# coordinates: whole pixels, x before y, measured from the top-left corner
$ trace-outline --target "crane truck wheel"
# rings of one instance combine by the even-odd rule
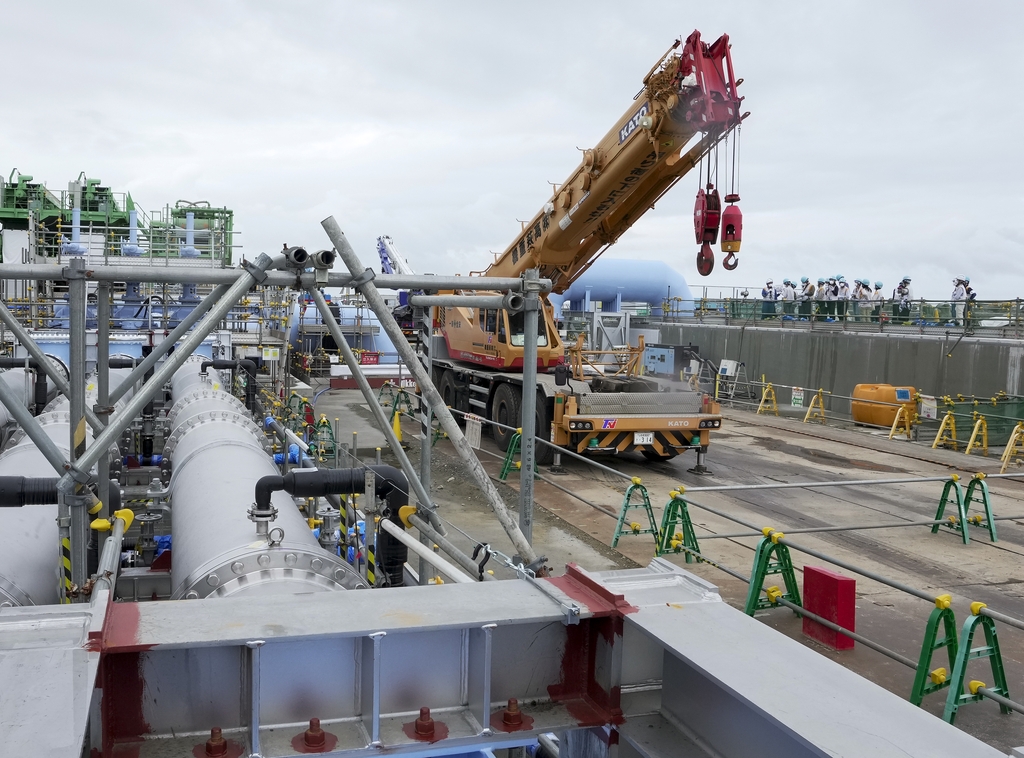
[[[678,453],[660,454],[655,451],[643,450],[642,454],[648,461],[655,462],[665,462],[675,458]]]
[[[502,451],[507,451],[515,430],[496,425],[498,424],[514,428],[519,426],[521,415],[521,396],[518,388],[508,383],[502,383],[496,389],[492,400],[491,419],[495,423],[492,427],[492,431],[495,442]]]
[[[438,390],[444,404],[450,408],[457,408],[457,390],[454,372],[449,369],[442,373],[438,387]],[[459,414],[454,414],[457,420],[461,425],[462,418]]]
[[[551,413],[548,404],[548,399],[543,393],[539,392],[537,397],[536,414],[536,436],[541,439],[550,439]],[[554,459],[554,448],[549,445],[538,442],[535,446],[535,460],[538,465],[550,465]]]

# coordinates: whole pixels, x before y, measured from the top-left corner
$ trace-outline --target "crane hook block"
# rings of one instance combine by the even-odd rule
[[[700,250],[697,255],[697,269],[701,276],[708,276],[712,273],[714,266],[714,254],[708,242],[704,242]]]
[[[736,269],[738,265],[738,258],[736,257],[734,252],[728,252],[723,261],[723,267],[730,271]]]
[[[738,206],[731,204],[724,209],[722,216],[722,232],[721,247],[722,251],[731,254],[739,252],[742,238],[742,212]],[[734,197],[731,195],[726,197]]]
[[[695,235],[697,244],[706,243],[715,244],[718,240],[718,235],[721,216],[721,199],[713,184],[708,183],[705,189],[698,190],[694,208],[694,219]]]

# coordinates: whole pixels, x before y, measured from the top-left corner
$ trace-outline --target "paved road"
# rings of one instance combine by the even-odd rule
[[[998,470],[998,460],[939,451],[860,430],[825,428],[739,411],[728,411],[726,428],[715,436],[708,461],[715,475],[703,478],[686,472],[693,463],[692,455],[655,465],[633,456],[600,459],[625,475],[643,477],[659,520],[670,490],[684,485],[692,502],[709,506],[739,520],[788,532],[798,543],[933,594],[951,593],[958,623],[965,619],[970,601],[983,601],[992,608],[1024,620],[1024,482],[989,480],[996,515],[1021,516],[1021,520],[999,521],[999,542],[992,544],[983,529],[973,529],[971,544],[964,546],[958,535],[944,529],[934,536],[926,526],[794,535],[793,529],[927,520],[933,519],[942,487],[941,482],[699,493],[691,489],[708,485],[761,484],[941,476]],[[654,554],[651,536],[624,536],[617,551],[608,550],[627,481],[623,478],[571,459],[563,459],[566,473],[540,472],[553,483],[537,482],[535,542],[556,569],[571,559],[591,569],[647,563]],[[924,628],[932,606],[927,602],[858,576],[857,631],[916,661]],[[473,537],[453,536],[468,551],[475,540],[486,541],[507,552],[512,550],[446,441],[435,446],[434,493],[446,517]],[[776,609],[758,615],[765,622],[906,698],[914,678],[911,670],[860,645],[849,653],[835,654],[801,637],[801,622],[788,610]],[[757,537],[715,538],[749,529],[694,505],[692,514],[704,555],[749,576]],[[1024,717],[1000,715],[992,702],[963,707],[956,722],[961,728],[1002,749],[1024,744]],[[1024,631],[999,630],[1011,694],[1024,700]],[[366,428],[370,417],[357,393],[332,393],[321,398],[359,430],[361,438],[374,445],[378,438]],[[687,567],[717,584],[728,601],[742,608],[748,585],[704,563]],[[481,460],[496,478],[500,462],[486,434]],[[824,561],[793,551],[799,581],[804,564],[825,565]],[[980,661],[973,663],[968,677],[991,682],[991,675]],[[418,455],[414,422],[403,424],[414,461]],[[923,707],[940,715],[945,692],[931,696]],[[508,504],[514,509],[517,495],[509,490]],[[931,668],[947,664],[936,657]]]

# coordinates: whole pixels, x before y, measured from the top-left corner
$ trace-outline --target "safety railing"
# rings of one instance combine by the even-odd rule
[[[940,333],[952,331],[1018,338],[1024,333],[1024,309],[1022,300],[960,301],[918,299],[907,302],[857,300],[837,301],[789,301],[727,297],[719,298],[670,299],[662,303],[662,315],[633,318],[634,326],[645,322],[658,323],[700,323],[734,325],[751,325],[819,331],[848,331],[908,333]]]
[[[961,518],[942,518],[942,502],[938,518],[780,530],[762,526],[693,499],[693,493],[769,489],[815,489],[844,486],[877,486],[936,482],[956,483],[956,478],[939,476],[748,485],[715,485],[674,489],[665,510],[681,500],[684,517],[677,522],[692,530],[693,526],[685,510],[689,505],[751,530],[746,532],[701,534],[699,542],[724,539],[759,538],[751,574],[736,570],[707,555],[698,545],[698,539],[660,533],[652,514],[650,531],[635,523],[624,527],[623,516],[631,506],[629,492],[641,485],[641,478],[556,446],[558,452],[628,483],[622,509],[618,512],[609,506],[593,502],[540,472],[533,472],[537,479],[612,518],[618,518],[615,542],[625,533],[655,534],[656,554],[675,552],[716,568],[751,586],[745,611],[751,614],[773,606],[786,608],[899,663],[916,672],[909,699],[919,706],[926,696],[946,689],[945,720],[952,723],[960,706],[988,698],[999,705],[1003,713],[1024,712],[1024,705],[1010,699],[997,641],[994,622],[1024,631],[1024,621],[988,608],[982,603],[971,603],[971,613],[957,639],[952,595],[926,591],[792,540],[785,533],[794,534],[930,527],[934,533],[942,525],[958,527]],[[884,645],[802,606],[789,550],[802,553],[902,593],[928,602],[934,607],[924,627],[918,659]],[[990,659],[992,684],[968,678],[967,662],[984,658]],[[487,426],[495,426],[512,432],[512,427],[451,408],[455,414]],[[790,574],[785,578],[786,588],[764,585],[767,577],[775,573],[784,575],[787,564]],[[933,667],[933,656],[945,650],[950,667]],[[419,420],[413,407],[395,409],[395,416]],[[980,626],[985,636],[985,645],[971,648],[975,629]],[[1023,516],[993,516],[989,510],[985,518],[994,521],[1019,521]],[[508,462],[508,457],[479,447],[478,452]],[[536,443],[554,446],[547,440],[537,436]],[[990,478],[1009,478],[1013,475],[990,475]],[[969,541],[966,529],[962,529],[965,543]],[[781,550],[786,552],[785,560],[779,560]],[[409,397],[422,401],[414,392]]]

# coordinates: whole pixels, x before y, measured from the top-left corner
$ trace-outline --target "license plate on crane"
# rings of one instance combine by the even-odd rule
[[[650,445],[654,443],[654,432],[634,432],[633,437],[633,445]]]

